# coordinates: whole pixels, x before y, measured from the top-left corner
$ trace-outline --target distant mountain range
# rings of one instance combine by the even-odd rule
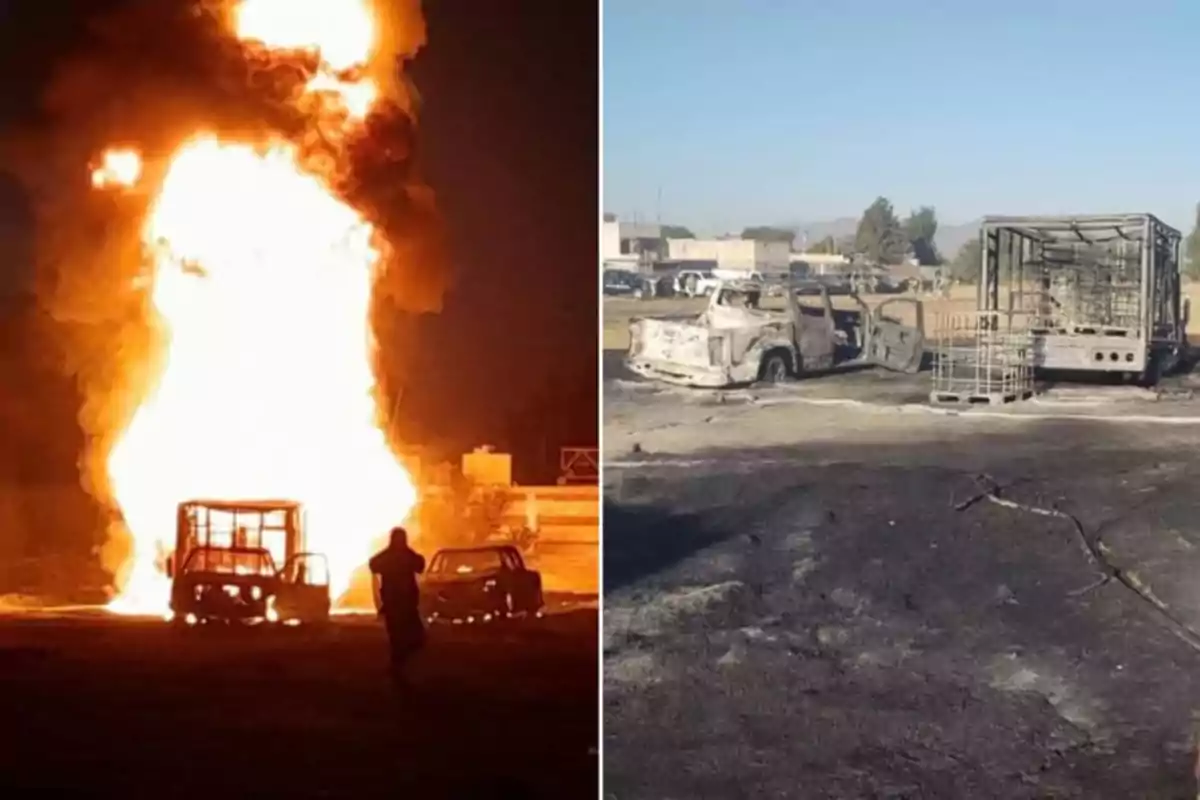
[[[831,220],[791,223],[780,226],[793,229],[798,232],[796,243],[797,248],[801,247],[802,237],[806,236],[809,244],[813,244],[829,236],[839,239],[854,235],[857,229],[859,219],[855,217],[844,217]],[[980,219],[956,225],[940,223],[935,238],[938,250],[944,258],[952,259],[961,246],[978,235]]]

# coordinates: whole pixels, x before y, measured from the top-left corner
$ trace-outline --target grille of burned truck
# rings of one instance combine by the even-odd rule
[[[212,580],[202,580],[193,582],[190,594],[193,601],[212,606],[243,609],[265,606],[266,599],[271,593],[270,587],[258,582],[231,583],[219,578]]]

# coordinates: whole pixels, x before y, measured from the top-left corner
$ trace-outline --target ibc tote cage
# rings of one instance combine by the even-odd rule
[[[937,319],[934,331],[933,389],[929,398],[933,403],[1000,404],[1025,399],[1032,395],[1034,386],[1032,363],[1032,341],[1026,320],[1013,313],[971,311],[941,315]]]

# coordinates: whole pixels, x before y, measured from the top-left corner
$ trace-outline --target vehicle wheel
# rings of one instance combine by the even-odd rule
[[[772,353],[767,356],[762,365],[760,372],[761,380],[767,383],[776,384],[784,381],[789,377],[790,369],[785,356],[779,353]]]

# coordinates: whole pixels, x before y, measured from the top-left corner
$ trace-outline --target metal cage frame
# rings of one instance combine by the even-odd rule
[[[1182,233],[1148,213],[1062,216],[988,216],[980,227],[981,263],[976,310],[985,313],[1007,313],[1029,324],[1036,368],[1135,373],[1144,372],[1155,357],[1151,351],[1166,348],[1176,352],[1182,343],[1185,327],[1180,275]]]

